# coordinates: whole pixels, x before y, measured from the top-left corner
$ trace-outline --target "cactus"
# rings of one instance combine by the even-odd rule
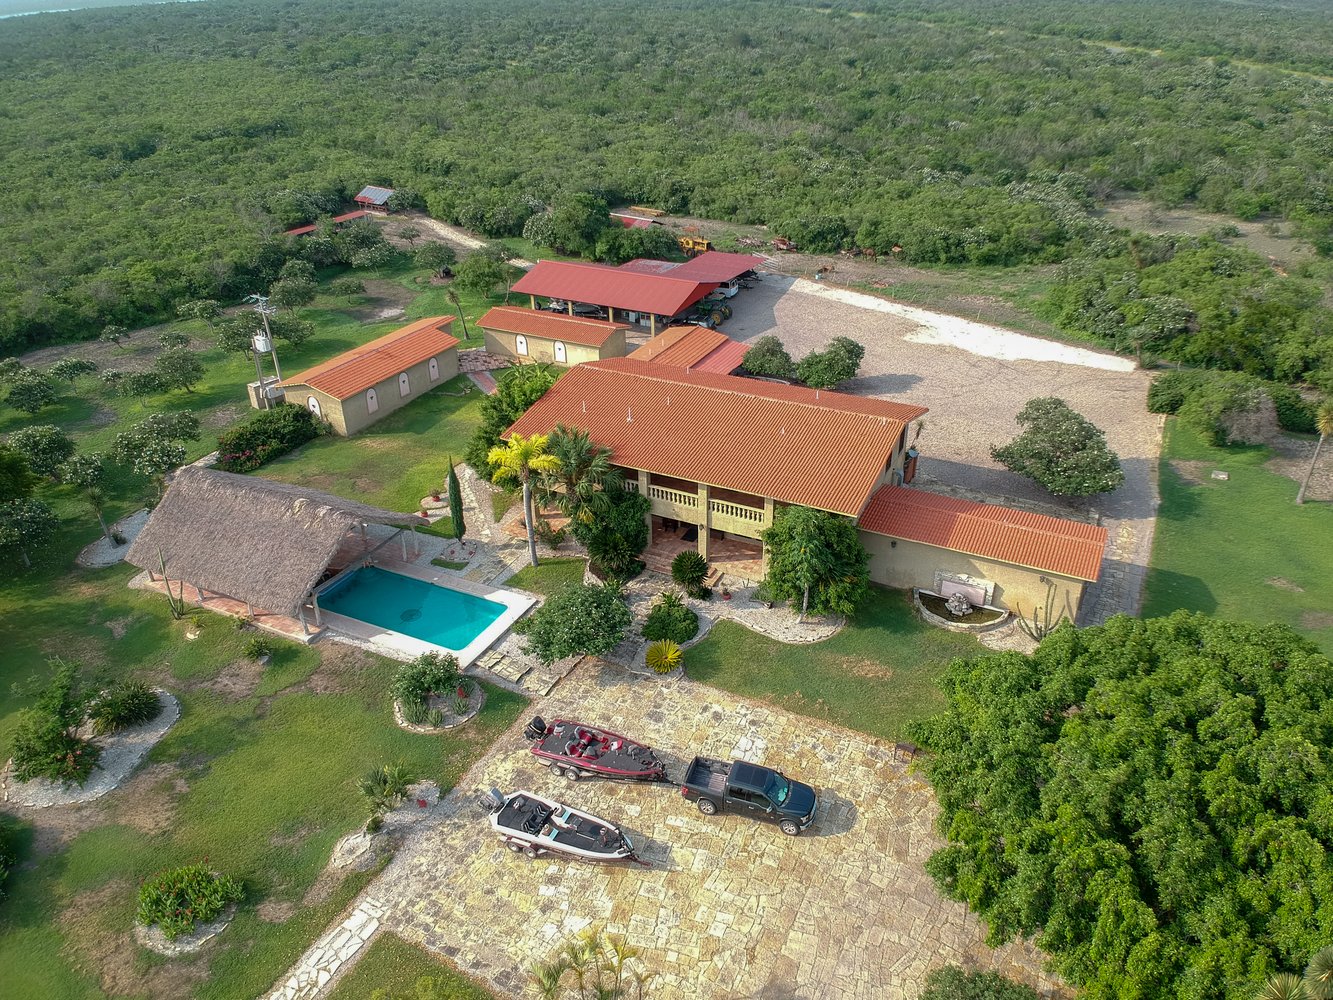
[[[1055,617],[1055,583],[1044,576],[1040,578],[1047,586],[1044,608],[1034,606],[1030,620],[1024,617],[1020,606],[1015,605],[1015,615],[1020,629],[1032,639],[1040,643],[1059,623],[1060,618]]]
[[[179,597],[173,593],[170,582],[167,576],[164,554],[159,546],[158,550],[160,570],[162,575],[170,610],[173,620],[180,620],[185,616],[186,605],[184,599],[184,580],[181,581]]]

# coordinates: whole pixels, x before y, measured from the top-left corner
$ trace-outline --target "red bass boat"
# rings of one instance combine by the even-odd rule
[[[557,719],[549,723],[537,716],[525,727],[524,736],[532,742],[531,751],[555,774],[575,781],[584,777],[598,777],[627,780],[668,782],[665,765],[650,748],[620,735],[598,727],[569,720]]]

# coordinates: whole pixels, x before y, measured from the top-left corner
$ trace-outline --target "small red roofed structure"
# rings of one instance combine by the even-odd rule
[[[387,203],[395,193],[393,189],[371,185],[366,185],[354,199],[355,203],[361,206],[364,210],[384,214],[388,214],[391,210]]]

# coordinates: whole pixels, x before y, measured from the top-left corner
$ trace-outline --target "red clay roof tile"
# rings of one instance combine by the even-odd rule
[[[540,310],[508,306],[497,306],[489,310],[479,321],[478,325],[489,329],[596,347],[600,347],[616,330],[627,330],[628,326],[622,323],[576,317]]]
[[[420,320],[337,356],[285,380],[280,385],[284,387],[306,385],[343,400],[395,376],[413,366],[457,346],[459,341],[448,332],[453,317],[433,317]]]
[[[577,365],[568,372],[510,428],[509,433],[548,433],[559,423],[586,430],[593,440],[611,449],[616,464],[854,516],[863,509],[908,422],[927,412],[921,407],[671,367],[624,357]]]
[[[1107,539],[1106,528],[1006,507],[952,498],[916,489],[885,485],[876,492],[859,521],[863,530],[1088,581],[1097,581]]]

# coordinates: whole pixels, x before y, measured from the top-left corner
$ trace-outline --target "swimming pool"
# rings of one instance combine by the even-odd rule
[[[318,596],[320,610],[373,625],[457,653],[465,650],[504,617],[509,609],[507,604],[371,566],[359,568],[337,580]]]

